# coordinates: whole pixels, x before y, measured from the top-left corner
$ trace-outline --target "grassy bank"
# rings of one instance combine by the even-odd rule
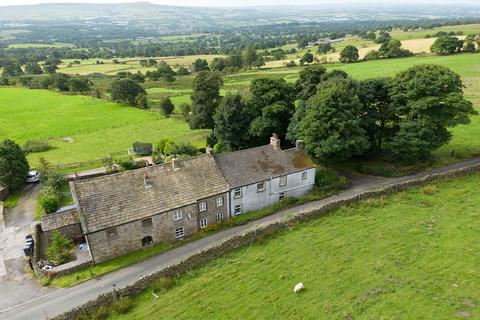
[[[251,246],[240,249],[176,279],[175,286],[155,300],[149,290],[136,297],[134,309],[126,315],[111,314],[111,319],[147,319],[151,318],[176,319],[206,318],[211,319],[244,318],[253,319],[452,319],[465,314],[472,319],[480,317],[480,310],[475,306],[480,299],[478,288],[478,262],[480,258],[477,248],[480,212],[478,205],[480,198],[477,191],[480,174],[469,176],[416,188],[390,196],[362,201],[358,204],[341,208],[329,215],[307,223],[303,223]],[[292,291],[297,282],[303,282],[306,288],[302,293],[296,295]]]

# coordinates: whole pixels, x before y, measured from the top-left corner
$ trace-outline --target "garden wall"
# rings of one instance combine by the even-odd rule
[[[237,248],[250,244],[260,238],[263,238],[296,223],[318,217],[344,205],[352,204],[363,199],[377,197],[393,193],[404,190],[410,187],[416,186],[442,178],[454,177],[464,175],[471,172],[476,172],[480,171],[480,163],[438,173],[434,173],[419,177],[418,176],[397,178],[387,182],[376,190],[349,190],[338,196],[333,196],[330,201],[314,209],[310,209],[298,212],[282,221],[277,221],[257,228],[253,228],[241,235],[234,236],[227,239],[223,242],[208,249],[195,253],[188,258],[178,263],[143,277],[127,287],[116,290],[115,294],[111,293],[103,294],[83,305],[65,312],[52,318],[57,320],[74,319],[80,316],[90,313],[104,305],[106,306],[110,305],[116,296],[132,296],[137,294],[148,287],[157,279],[163,276],[172,277],[185,272],[201,265],[215,258],[230,252]]]

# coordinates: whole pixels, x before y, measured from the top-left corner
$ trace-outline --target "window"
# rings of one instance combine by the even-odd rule
[[[204,228],[207,227],[207,219],[205,218],[203,219],[201,219],[200,222],[200,228]]]
[[[176,228],[175,231],[175,237],[178,238],[183,238],[184,236],[184,228],[182,227],[178,228]]]
[[[262,183],[257,183],[257,191],[258,193],[261,192],[265,191],[265,182],[260,182]]]
[[[152,218],[150,218],[142,220],[142,227],[145,229],[151,229],[153,226]]]
[[[216,216],[216,221],[218,222],[222,222],[224,219],[224,214],[222,213],[218,213]]]
[[[114,240],[118,238],[118,234],[117,229],[116,227],[112,228],[106,230],[107,239],[110,240]]]
[[[281,176],[279,179],[279,186],[282,187],[287,185],[287,176]]]
[[[286,197],[286,192],[281,192],[279,195],[279,199],[280,201]]]
[[[239,205],[235,205],[234,208],[234,214],[237,215],[241,214],[242,212],[242,208],[240,204]]]
[[[200,202],[199,205],[199,211],[202,212],[207,210],[207,204],[204,200],[203,202]]]
[[[223,197],[217,197],[216,200],[216,206],[218,207],[223,205]]]
[[[305,172],[302,172],[302,180],[306,180],[308,176],[307,171],[303,171]]]
[[[153,237],[151,236],[147,236],[141,239],[142,246],[148,246],[153,244]]]
[[[181,210],[178,210],[173,213],[173,217],[174,221],[179,220],[183,218],[183,215]]]
[[[242,196],[242,192],[241,188],[237,188],[235,189],[234,190],[234,198],[241,198]]]

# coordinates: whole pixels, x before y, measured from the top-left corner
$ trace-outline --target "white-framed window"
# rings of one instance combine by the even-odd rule
[[[240,188],[235,188],[233,192],[234,192],[234,198],[241,198],[242,196],[242,189]]]
[[[224,213],[218,213],[216,216],[216,221],[218,222],[222,222],[224,219]]]
[[[280,201],[286,197],[286,192],[283,192],[279,193],[279,199]]]
[[[265,191],[266,187],[266,186],[265,182],[259,182],[261,183],[257,183],[257,192],[259,193]]]
[[[174,221],[179,220],[183,218],[183,214],[181,210],[177,210],[175,211],[174,211],[173,215],[173,219]]]
[[[308,176],[308,175],[307,171],[303,171],[305,172],[302,172],[302,180],[306,180]]]
[[[217,207],[222,206],[223,206],[223,196],[219,197],[217,197],[216,200],[216,205]]]
[[[241,214],[242,212],[242,207],[239,203],[238,205],[235,205],[234,208],[234,214],[237,215]]]
[[[202,212],[207,210],[207,205],[206,201],[202,201],[204,202],[200,202],[199,205],[199,211]]]
[[[281,176],[279,179],[279,186],[282,187],[287,185],[287,176]]]
[[[200,222],[200,228],[204,228],[207,227],[207,219],[205,218],[203,219],[201,219]]]
[[[175,237],[178,238],[183,238],[184,236],[184,228],[182,227],[178,227],[180,228],[176,228],[175,231]]]

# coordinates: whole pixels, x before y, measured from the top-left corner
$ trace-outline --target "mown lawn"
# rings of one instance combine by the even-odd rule
[[[415,189],[378,199],[365,200],[359,204],[342,208],[327,216],[294,226],[289,230],[217,259],[176,279],[176,285],[156,300],[148,289],[136,298],[133,310],[125,315],[111,314],[112,319],[406,319],[454,319],[462,315],[472,319],[480,318],[479,264],[478,239],[480,224],[479,193],[480,173]],[[293,286],[302,281],[306,289],[299,294],[293,294]]]
[[[0,88],[0,139],[11,138],[21,145],[30,139],[47,139],[54,148],[46,152],[27,155],[31,165],[35,166],[38,162],[39,157],[44,157],[53,164],[77,162],[104,158],[108,153],[127,151],[134,141],[155,142],[162,138],[171,138],[178,141],[189,141],[203,147],[206,130],[200,130],[192,131],[184,120],[173,117],[167,118],[158,112],[153,112],[83,96],[68,96],[45,90],[32,90],[20,88]],[[66,137],[74,137],[73,144],[62,140]]]

